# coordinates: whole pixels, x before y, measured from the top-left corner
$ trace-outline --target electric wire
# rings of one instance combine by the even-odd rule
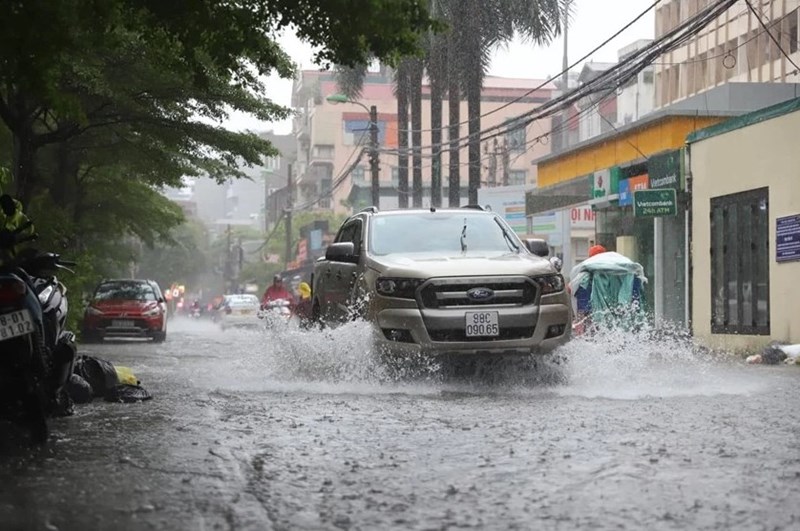
[[[744,0],[749,9],[769,37],[788,61],[793,65],[796,71],[800,71],[800,66],[798,66],[776,38],[768,28],[761,16],[754,8],[750,0]]]
[[[480,115],[481,119],[496,113],[512,105],[521,101],[558,80],[606,46],[612,41],[635,24],[665,0],[655,0],[652,4],[617,31],[583,56],[568,66],[566,70],[563,70],[557,74],[548,78],[540,84],[528,90],[523,94],[503,103],[503,105],[491,110],[485,112]],[[434,131],[431,129],[401,129],[402,132],[411,133],[417,132],[422,133]],[[471,120],[468,119],[457,124],[458,128],[469,124]]]
[[[698,33],[713,20],[729,9],[737,0],[721,0],[717,3],[709,6],[648,45],[634,52],[628,57],[581,86],[520,115],[505,123],[488,127],[475,134],[460,137],[455,141],[458,149],[468,146],[471,139],[477,136],[483,141],[500,136],[512,130],[529,124],[538,119],[549,117],[589,95],[622,86],[662,55],[679,47],[694,35]],[[441,153],[451,150],[450,141],[432,145],[422,146],[418,149],[432,150],[437,149]],[[399,149],[393,152],[400,155]]]

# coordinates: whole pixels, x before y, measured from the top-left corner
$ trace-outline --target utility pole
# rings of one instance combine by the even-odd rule
[[[568,51],[568,37],[569,15],[569,11],[571,6],[572,0],[566,0],[564,8],[563,31],[563,51],[562,68],[563,72],[562,74],[563,92],[569,92],[569,85],[568,81],[569,79],[568,70],[569,66]]]
[[[502,173],[502,178],[503,186],[508,186],[509,184],[510,157],[509,153],[509,149],[507,140],[503,140],[503,144],[501,153]]]
[[[372,205],[379,208],[380,198],[379,165],[378,138],[378,115],[376,105],[371,105],[370,110],[370,153],[369,157],[371,170],[371,185]]]
[[[233,277],[232,249],[231,237],[232,233],[231,226],[232,225],[228,224],[225,231],[226,233],[226,247],[224,271],[224,283],[226,292],[232,293]]]
[[[293,198],[293,168],[292,163],[288,164],[287,185],[287,194],[285,211],[286,221],[286,231],[285,252],[284,269],[288,269],[288,265],[290,261],[292,235],[292,220]]]

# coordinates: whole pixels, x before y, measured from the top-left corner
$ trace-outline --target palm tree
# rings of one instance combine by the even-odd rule
[[[422,206],[423,187],[422,184],[422,85],[424,69],[424,65],[421,58],[414,57],[409,59],[409,77],[411,110],[412,144],[412,162],[413,166],[412,193],[413,205],[416,209]]]
[[[408,170],[408,108],[410,84],[409,73],[410,66],[408,60],[404,59],[398,63],[397,68],[394,73],[395,93],[397,101],[398,127],[398,204],[400,208],[408,208],[409,177]]]
[[[431,175],[431,205],[435,207],[441,206],[442,202],[441,191],[442,183],[441,179],[442,127],[443,99],[446,92],[447,74],[447,37],[439,33],[435,33],[431,31],[425,43],[425,63],[429,81],[430,92],[431,132],[432,156]],[[442,4],[443,0],[430,0],[429,10],[433,18],[441,18],[444,12]]]
[[[450,51],[454,53],[447,58],[453,72],[459,73],[459,88],[466,97],[468,105],[468,144],[469,204],[477,203],[477,191],[480,186],[481,102],[482,85],[490,63],[491,52],[497,45],[510,41],[516,33],[527,40],[539,45],[548,43],[561,32],[564,15],[569,8],[569,0],[448,0],[447,20],[452,27]],[[453,90],[455,80],[451,79],[450,109],[451,175],[450,201],[458,200],[453,191],[455,142],[457,127]]]

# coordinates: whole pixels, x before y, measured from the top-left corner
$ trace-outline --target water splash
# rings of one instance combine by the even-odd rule
[[[674,326],[660,327],[644,326],[636,330],[600,330],[591,337],[577,337],[559,350],[559,355],[567,360],[567,384],[556,391],[562,395],[624,399],[636,399],[648,397],[709,396],[724,394],[748,394],[762,389],[766,383],[753,379],[742,366],[734,363],[730,355],[715,353],[699,346],[685,330]]]
[[[389,364],[374,350],[371,326],[364,321],[353,321],[331,329],[300,330],[297,326],[220,331],[208,323],[191,322],[172,329],[182,331],[186,350],[208,351],[208,343],[217,344],[218,352],[206,375],[220,388],[258,391],[385,394],[398,392],[410,394],[435,394],[445,392],[530,393],[543,391],[568,396],[633,400],[648,397],[705,396],[727,394],[749,394],[763,389],[770,381],[753,377],[753,373],[727,355],[718,355],[697,346],[686,332],[680,329],[643,327],[636,331],[600,331],[590,338],[576,338],[551,355],[513,360],[486,359],[451,365],[426,356],[396,359]],[[219,359],[229,360],[220,370]]]

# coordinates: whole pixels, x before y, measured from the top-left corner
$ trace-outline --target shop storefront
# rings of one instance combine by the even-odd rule
[[[586,186],[585,195],[577,200],[569,194],[553,194],[551,199],[560,200],[562,195],[573,202],[569,206],[589,205],[595,213],[595,235],[590,244],[596,243],[627,256],[641,264],[649,281],[645,288],[646,305],[656,323],[686,326],[689,320],[687,269],[687,200],[684,183],[683,143],[688,133],[724,120],[719,116],[687,116],[680,111],[662,110],[614,132],[591,139],[564,152],[548,156],[538,161],[539,181],[549,189],[556,190],[582,183]],[[528,201],[528,216],[535,216],[545,210],[556,211],[564,203],[548,205],[548,195],[537,189],[534,199]]]

